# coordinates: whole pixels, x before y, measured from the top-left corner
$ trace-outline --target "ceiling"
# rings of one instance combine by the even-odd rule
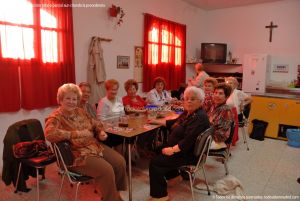
[[[204,10],[213,10],[217,9],[230,8],[234,7],[251,5],[256,4],[271,2],[278,1],[282,1],[280,0],[181,0],[191,4]]]

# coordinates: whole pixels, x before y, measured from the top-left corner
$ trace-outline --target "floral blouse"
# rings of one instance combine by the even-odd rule
[[[206,113],[208,113],[213,104],[213,92],[208,92],[210,93],[205,93],[205,97],[203,103],[203,109],[204,109]]]
[[[45,132],[45,136],[47,140],[53,143],[66,140],[70,142],[71,146],[71,150],[75,158],[73,166],[83,165],[87,156],[97,156],[101,157],[102,155],[103,148],[96,137],[80,137],[82,131],[86,129],[99,135],[103,127],[101,122],[91,118],[89,114],[81,108],[77,108],[73,111],[64,111],[60,108],[58,108],[49,115],[46,119]],[[72,136],[76,136],[75,138]]]
[[[221,142],[225,142],[227,138],[228,138],[230,134],[230,130],[231,124],[233,120],[233,115],[231,111],[231,107],[227,105],[224,102],[224,104],[216,106],[217,105],[213,105],[207,114],[209,118],[209,120],[212,126],[214,126],[215,130],[213,135],[213,139],[214,141],[219,143]]]

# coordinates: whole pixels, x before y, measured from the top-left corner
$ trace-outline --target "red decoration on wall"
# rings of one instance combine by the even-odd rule
[[[109,11],[109,16],[112,17],[116,17],[117,19],[117,25],[121,25],[122,22],[123,24],[123,18],[125,15],[125,14],[124,10],[120,7],[113,4],[112,5],[111,7],[110,7],[108,11]]]

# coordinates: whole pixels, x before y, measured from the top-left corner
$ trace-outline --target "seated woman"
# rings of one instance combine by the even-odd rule
[[[119,87],[119,83],[116,79],[105,80],[106,96],[99,101],[97,109],[97,115],[98,119],[103,120],[105,120],[119,117],[120,116],[125,114],[124,109],[123,103],[121,98],[117,96],[117,94]]]
[[[188,86],[195,86],[199,88],[203,88],[204,82],[204,80],[208,77],[210,76],[204,71],[204,67],[202,63],[198,63],[196,64],[195,64],[194,68],[196,73],[196,77],[190,78],[189,78],[188,82]]]
[[[211,124],[215,129],[213,136],[213,141],[211,145],[211,149],[216,149],[225,148],[226,146],[225,142],[229,136],[230,132],[231,124],[233,120],[233,116],[231,111],[231,107],[226,104],[226,99],[230,96],[231,92],[231,87],[225,83],[221,83],[216,86],[214,91],[213,98],[213,105],[207,114],[209,118],[209,120]]]
[[[228,77],[224,79],[226,83],[231,86],[232,90],[231,94],[228,99],[227,98],[226,104],[232,107],[232,109],[234,117],[235,125],[235,129],[233,137],[232,144],[234,146],[238,140],[238,134],[239,122],[243,121],[243,114],[242,112],[245,106],[251,103],[252,99],[251,96],[248,95],[242,91],[237,89],[238,85],[238,82],[236,78],[234,77]]]
[[[147,97],[147,101],[150,105],[151,104],[158,106],[163,106],[163,105],[171,103],[171,102],[173,99],[168,91],[165,90],[166,84],[164,78],[160,77],[156,77],[154,80],[153,89],[148,92]]]
[[[82,94],[81,99],[78,106],[81,108],[83,108],[91,117],[96,119],[96,107],[92,105],[88,102],[91,95],[91,85],[87,82],[82,82],[79,84],[79,88],[80,88]]]
[[[236,108],[239,119],[239,121],[242,121],[243,117],[243,116],[242,112],[245,106],[251,103],[252,99],[250,95],[247,94],[242,91],[237,89],[238,85],[238,82],[236,78],[234,77],[229,77],[225,78],[225,80],[226,83],[231,86],[232,90],[231,94],[227,100],[226,103],[231,106]]]
[[[127,93],[127,95],[122,98],[123,104],[127,113],[137,113],[146,112],[145,108],[144,108],[146,105],[147,104],[145,100],[143,100],[138,94],[137,96],[138,84],[134,79],[130,79],[125,82],[124,87]]]
[[[79,87],[74,84],[64,84],[58,89],[57,100],[60,106],[46,118],[45,135],[47,140],[53,143],[68,140],[71,145],[71,150],[75,158],[73,166],[69,168],[75,171],[95,178],[95,182],[96,188],[102,193],[102,199],[106,201],[116,200],[122,200],[118,191],[123,191],[127,189],[126,172],[126,164],[124,159],[121,155],[105,145],[98,141],[106,140],[107,136],[103,129],[101,122],[93,119],[81,108],[77,107],[81,94]]]
[[[199,134],[209,128],[209,121],[205,112],[202,108],[202,103],[205,96],[199,88],[193,86],[186,88],[184,95],[184,113],[180,115],[177,120],[150,120],[150,123],[156,123],[171,128],[171,132],[168,139],[167,146],[163,148],[161,154],[152,159],[149,166],[150,188],[150,193],[151,197],[149,201],[161,200],[162,201],[169,200],[167,189],[167,184],[166,177],[170,177],[171,173],[173,177],[178,173],[177,169],[181,166],[189,164],[196,159],[193,153],[195,142]]]
[[[214,90],[218,82],[215,78],[211,77],[209,77],[204,80],[204,89],[205,97],[203,103],[203,109],[207,112],[209,111],[213,104],[213,96]]]
[[[123,103],[121,98],[117,96],[117,94],[119,87],[119,83],[116,79],[105,80],[106,96],[99,101],[97,109],[97,118],[105,122],[113,120],[114,122],[118,121],[119,117],[125,115],[125,113]],[[107,140],[105,142],[108,146],[113,147],[120,153],[122,153],[122,149],[123,137],[122,137],[115,135],[109,135]]]

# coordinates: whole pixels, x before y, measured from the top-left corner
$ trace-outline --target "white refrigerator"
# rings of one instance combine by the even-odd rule
[[[270,70],[270,56],[266,54],[246,54],[245,56],[244,54],[243,73],[243,80],[242,89],[244,92],[251,93],[265,93],[266,85],[267,84],[269,80]]]

